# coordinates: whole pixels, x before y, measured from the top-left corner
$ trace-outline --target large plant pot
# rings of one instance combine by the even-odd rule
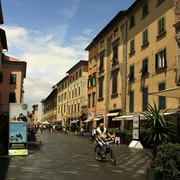
[[[35,134],[28,134],[27,138],[28,140],[28,142],[36,141],[36,138]]]
[[[156,180],[157,174],[157,170],[154,168],[147,168],[147,180]]]

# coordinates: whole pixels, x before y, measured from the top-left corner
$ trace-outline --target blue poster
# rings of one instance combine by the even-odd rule
[[[26,143],[27,141],[27,123],[23,122],[21,123],[10,123],[10,127],[9,142],[12,143]]]

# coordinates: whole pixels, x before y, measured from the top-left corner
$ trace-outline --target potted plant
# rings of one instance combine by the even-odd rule
[[[168,111],[168,109],[164,110],[166,111],[160,112],[160,111],[157,107],[157,106],[154,101],[154,106],[151,106],[149,103],[148,106],[147,111],[142,113],[146,120],[146,129],[147,127],[146,135],[144,139],[144,141],[150,145],[150,150],[152,154],[151,160],[150,162],[150,166],[147,170],[147,177],[148,179],[152,179],[154,180],[155,178],[156,169],[155,168],[156,164],[157,148],[160,144],[169,142],[170,140],[168,132],[168,129],[167,122],[164,117],[164,113]]]
[[[180,144],[166,143],[167,144],[163,144],[159,146],[158,146],[157,150],[156,165],[156,169],[157,171],[160,175],[161,179],[172,180],[176,180],[180,179]]]

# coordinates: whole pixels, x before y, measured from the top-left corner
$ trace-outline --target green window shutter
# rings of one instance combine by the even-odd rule
[[[146,86],[144,89],[143,87],[142,94],[142,101],[143,99],[142,105],[143,105],[142,109],[143,111],[147,111],[148,103],[148,89]]]
[[[134,112],[134,91],[130,91],[130,102],[129,106],[130,104],[129,110],[130,112]]]
[[[158,56],[159,58],[158,54],[158,52],[155,56],[155,69],[158,69]]]
[[[161,110],[166,108],[166,98],[163,96],[159,96],[159,109]],[[159,86],[159,91],[165,90],[165,83],[160,83]]]
[[[167,67],[167,63],[166,54],[166,48],[164,51],[164,63],[165,67]]]

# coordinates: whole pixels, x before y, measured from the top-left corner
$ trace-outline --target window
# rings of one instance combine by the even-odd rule
[[[166,107],[166,98],[163,96],[159,96],[159,110],[165,109]],[[159,91],[165,90],[165,82],[161,83],[159,85]]]
[[[130,27],[131,29],[134,25],[135,27],[135,15],[134,14],[130,16]]]
[[[78,77],[78,72],[76,70],[76,80]]]
[[[158,21],[158,36],[159,36],[165,33],[166,29],[165,31],[165,18],[164,17],[162,18]]]
[[[142,68],[140,72],[141,74],[142,72],[142,76],[148,74],[148,58],[147,58],[143,60],[142,63]]]
[[[89,76],[88,79],[88,88],[92,87],[91,86],[91,76]]]
[[[77,97],[77,87],[75,90],[75,97]]]
[[[73,105],[71,105],[71,113],[73,113]]]
[[[100,47],[101,49],[104,48],[104,40],[100,42]]]
[[[100,60],[99,71],[105,70],[104,69],[104,54],[101,54],[100,56]]]
[[[97,98],[102,99],[103,97],[103,84],[104,78],[100,78],[99,81],[99,97]]]
[[[113,46],[113,64],[117,63],[118,61],[118,44],[117,44]]]
[[[10,84],[16,84],[16,74],[10,74]]]
[[[9,93],[9,103],[15,103],[16,101],[15,93]]]
[[[142,7],[142,18],[143,18],[149,13],[148,10],[148,3],[145,3]]]
[[[148,31],[147,28],[144,32],[143,30],[143,39],[142,46],[148,44]]]
[[[80,88],[79,86],[78,93],[80,96]]]
[[[69,93],[69,99],[71,99],[71,90]]]
[[[118,80],[117,82],[118,78],[117,80],[118,75],[118,71],[114,72],[112,74],[112,95],[115,94],[117,94],[117,86],[118,88],[117,84]]]
[[[95,86],[96,82],[95,74],[94,73],[92,77],[92,75],[89,76],[88,81],[88,88]]]
[[[4,73],[0,72],[0,83],[4,82],[3,81],[3,74]]]
[[[133,112],[134,110],[134,91],[130,91],[129,96],[129,102],[130,100],[129,105],[129,112]]]
[[[163,50],[159,52],[155,55],[155,66],[156,70],[159,69],[167,67],[166,66],[166,49]]]
[[[130,41],[130,54],[135,52],[135,44],[134,39]]]
[[[117,27],[114,31],[114,37],[117,37],[118,35],[118,29]]]
[[[95,93],[96,92],[92,93],[92,107],[95,107]]]
[[[80,112],[80,103],[78,103],[78,112]]]
[[[79,77],[83,76],[82,75],[81,69],[79,69]]]
[[[74,90],[72,90],[72,100],[74,97]]]
[[[88,94],[88,108],[90,108],[91,96],[91,94]]]
[[[74,113],[78,112],[76,110],[76,104],[74,104]]]
[[[142,90],[142,109],[143,111],[147,111],[148,105],[148,87],[144,87]]]
[[[92,86],[95,86],[96,84],[96,74],[94,72],[92,79]]]
[[[165,0],[157,0],[157,6],[163,2]]]
[[[128,76],[129,77],[129,81],[134,80],[134,65],[131,65],[130,68],[130,72]]]

